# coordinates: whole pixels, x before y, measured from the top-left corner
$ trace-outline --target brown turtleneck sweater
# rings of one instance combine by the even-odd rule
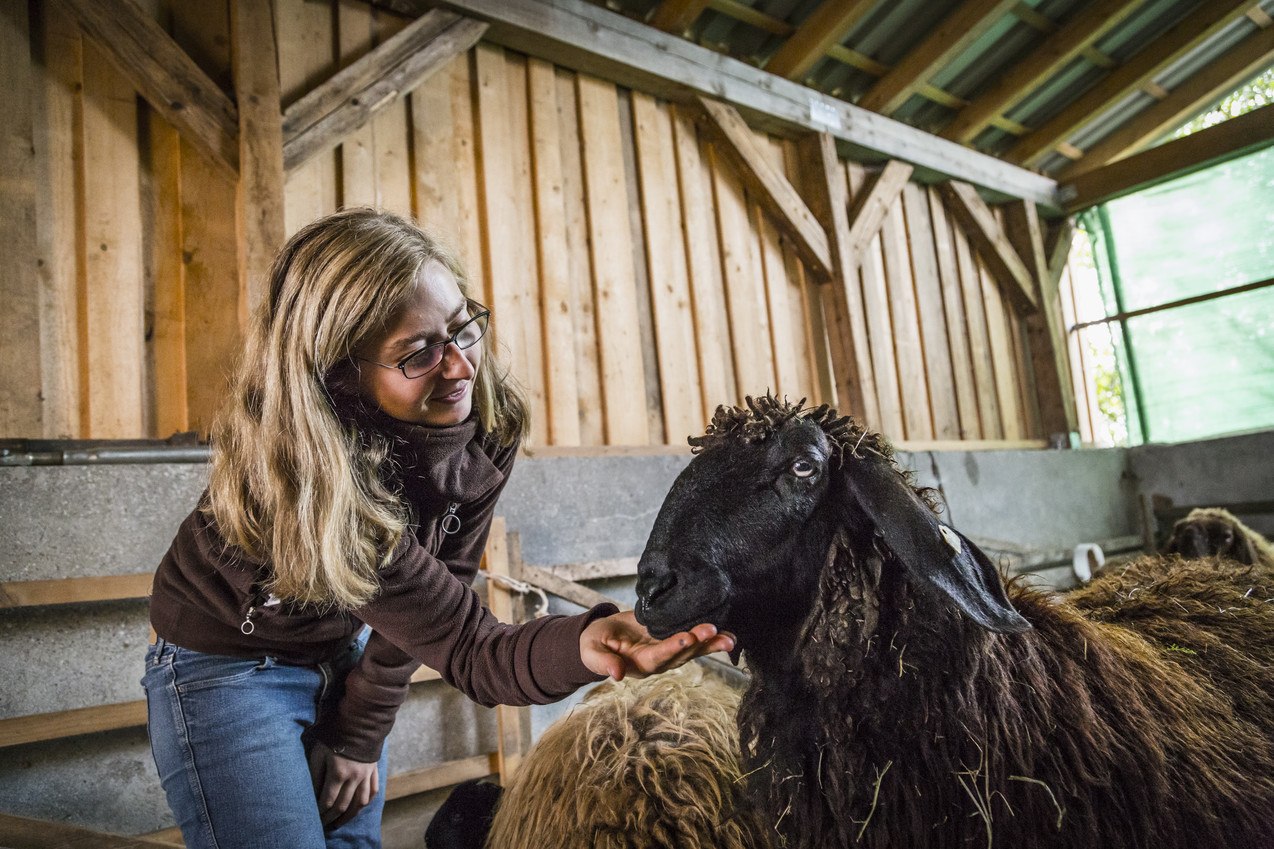
[[[399,467],[403,495],[419,519],[379,574],[381,589],[373,601],[355,611],[319,613],[282,604],[267,606],[260,588],[269,568],[226,544],[200,504],[183,523],[156,573],[150,603],[151,622],[157,634],[175,645],[200,652],[241,657],[273,657],[284,663],[315,664],[332,657],[366,622],[373,630],[361,661],[348,675],[338,710],[320,718],[316,734],[339,754],[365,763],[377,760],[414,671],[422,662],[439,671],[445,680],[482,705],[550,703],[601,677],[582,665],[578,637],[589,622],[618,610],[605,604],[577,616],[551,616],[518,626],[499,623],[469,586],[476,574],[496,504],[516,457],[516,448],[498,446],[480,437],[475,418],[454,427],[434,428],[389,422],[384,427],[395,439],[394,458]],[[444,534],[441,520],[453,504],[461,527],[453,534]],[[252,629],[242,627],[251,610]]]

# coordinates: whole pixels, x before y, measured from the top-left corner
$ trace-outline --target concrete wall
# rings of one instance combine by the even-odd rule
[[[1274,432],[1178,446],[1152,446],[1131,451],[914,453],[899,456],[924,484],[940,489],[947,506],[945,519],[972,537],[1028,548],[1056,548],[1139,533],[1137,501],[1141,490],[1171,495],[1180,502],[1249,500],[1270,497]],[[153,568],[205,484],[203,466],[176,464],[0,468],[0,581],[134,573]],[[667,487],[689,458],[688,454],[649,453],[625,456],[534,456],[521,459],[500,506],[511,530],[518,531],[527,563],[551,564],[638,556]],[[145,602],[116,602],[0,612],[0,719],[141,698],[139,678],[147,632]],[[71,822],[118,833],[143,833],[171,826],[142,729],[128,730],[0,750],[0,811]],[[493,749],[497,743],[494,716],[441,683],[416,684],[391,737],[391,772],[400,772]],[[391,803],[386,819],[386,847],[419,847],[424,826],[446,792]],[[532,712],[535,735],[583,694]],[[594,583],[595,588],[632,603],[632,578]],[[553,611],[572,612],[579,608],[554,599]]]

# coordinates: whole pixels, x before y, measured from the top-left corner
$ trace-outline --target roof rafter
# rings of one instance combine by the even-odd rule
[[[1221,98],[1274,63],[1274,27],[1255,31],[1225,53],[1174,88],[1167,97],[1137,115],[1129,122],[1084,152],[1083,158],[1060,171],[1063,178],[1072,179],[1142,149],[1191,119]]]
[[[1240,156],[1274,144],[1274,103],[1192,134],[1124,158],[1102,167],[1084,173],[1060,188],[1068,211],[1077,211]]]
[[[1145,85],[1166,66],[1240,17],[1253,4],[1251,0],[1227,3],[1205,3],[1169,29],[1056,115],[1017,142],[1005,155],[1009,160],[1029,166],[1037,165],[1049,152],[1100,114],[1105,107],[1118,101]]]
[[[967,144],[984,129],[993,119],[1020,102],[1034,90],[1098,39],[1129,17],[1145,0],[1099,0],[1086,8],[1030,52],[1026,59],[997,77],[992,86],[973,100],[942,133],[943,137]]]
[[[859,99],[858,105],[883,114],[890,114],[898,108],[939,69],[980,37],[1015,4],[1016,0],[965,0],[940,23],[938,27]]]
[[[813,67],[825,54],[829,47],[842,41],[849,32],[875,4],[876,0],[824,0],[769,60],[765,67],[769,72],[791,79],[798,79]]]
[[[668,32],[679,34],[688,29],[702,13],[708,5],[709,0],[662,0],[648,20],[650,25]]]

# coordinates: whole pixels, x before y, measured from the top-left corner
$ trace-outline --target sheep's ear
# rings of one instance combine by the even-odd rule
[[[1008,600],[997,570],[986,555],[966,538],[941,523],[887,460],[870,455],[864,459],[846,455],[844,468],[849,492],[873,523],[887,545],[914,575],[946,595],[967,615],[985,629],[1002,633],[1016,633],[1031,629],[1030,623],[1017,612]]]

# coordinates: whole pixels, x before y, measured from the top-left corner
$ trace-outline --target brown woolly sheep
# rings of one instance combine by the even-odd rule
[[[657,637],[704,620],[735,633],[754,675],[738,714],[751,795],[790,847],[972,847],[1217,849],[1274,845],[1274,568],[1210,561],[1146,558],[1063,597],[1004,582],[984,553],[937,519],[931,503],[895,465],[887,441],[823,407],[811,411],[766,397],[741,408],[721,408],[661,507],[639,567],[637,616]]]
[[[1163,549],[1164,554],[1177,554],[1186,558],[1198,558],[1216,555],[1249,565],[1262,562],[1268,566],[1274,566],[1274,545],[1261,534],[1250,528],[1227,510],[1220,508],[1196,508],[1185,517],[1174,524],[1171,535]]]
[[[724,683],[706,676],[693,664],[656,677],[601,684],[568,714],[549,727],[525,758],[499,803],[486,849],[523,849],[542,846],[557,849],[767,849],[769,833],[754,809],[744,805],[745,785],[740,767],[735,717],[740,695]]]

